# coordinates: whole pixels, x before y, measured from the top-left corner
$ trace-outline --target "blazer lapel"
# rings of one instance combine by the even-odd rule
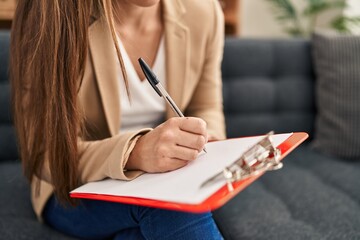
[[[103,108],[110,133],[113,136],[117,134],[120,128],[120,103],[119,86],[117,72],[118,67],[117,64],[115,48],[110,32],[105,19],[101,17],[91,25],[89,29],[89,42],[91,55],[95,76],[100,93]]]
[[[113,136],[117,134],[120,128],[120,100],[118,70],[114,44],[108,27],[105,18],[101,17],[89,27],[89,42],[90,50],[95,76],[99,90],[104,111],[110,134]],[[185,109],[183,102],[188,76],[190,60],[190,45],[188,28],[182,22],[182,17],[186,10],[183,6],[181,0],[163,0],[163,10],[165,33],[167,89],[170,95],[182,111]],[[167,105],[167,118],[176,116]]]
[[[182,24],[182,17],[186,10],[183,6],[181,1],[175,0],[163,0],[163,6],[165,34],[166,60],[166,65],[167,89],[170,95],[178,106],[183,111],[185,107],[183,103],[184,91],[186,88],[186,84],[188,77],[188,73],[190,61],[189,59],[190,55],[190,45],[188,28]],[[167,108],[167,118],[176,116],[168,105]]]

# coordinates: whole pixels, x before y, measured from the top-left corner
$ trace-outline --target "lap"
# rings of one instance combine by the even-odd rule
[[[67,234],[82,238],[93,239],[100,239],[116,237],[116,239],[138,239],[141,237],[144,239],[203,239],[221,239],[221,236],[212,218],[211,213],[197,214],[188,213],[124,204],[110,202],[82,199],[77,207],[60,205],[53,195],[48,202],[44,210],[43,216],[45,221],[51,226]]]

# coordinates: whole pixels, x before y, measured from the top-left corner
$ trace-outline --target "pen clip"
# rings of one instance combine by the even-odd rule
[[[138,61],[144,74],[146,78],[150,84],[158,94],[161,98],[162,96],[162,94],[156,85],[160,82],[159,81],[156,76],[152,71],[145,61],[141,58],[139,58]]]

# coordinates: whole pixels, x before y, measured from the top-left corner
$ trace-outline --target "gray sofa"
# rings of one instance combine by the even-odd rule
[[[310,145],[310,139],[285,159],[283,170],[266,174],[223,207],[213,212],[215,219],[225,239],[360,239],[360,161],[349,161],[326,156],[313,150]],[[314,122],[316,115],[314,83],[315,79],[311,56],[311,44],[305,40],[252,40],[226,39],[223,65],[224,101],[228,137],[263,134],[271,130],[278,132],[307,131],[312,138],[314,131]],[[2,31],[0,37],[0,239],[72,239],[37,222],[29,200],[29,189],[23,176],[17,152],[14,131],[11,120],[10,107],[10,95],[7,71],[8,65],[8,55],[9,33]]]

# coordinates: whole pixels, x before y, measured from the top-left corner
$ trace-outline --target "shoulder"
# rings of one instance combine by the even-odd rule
[[[165,11],[170,20],[173,21],[179,22],[187,27],[192,31],[200,30],[202,32],[213,29],[219,25],[223,24],[223,14],[218,0],[162,0],[165,6]]]
[[[200,14],[200,16],[206,16],[210,17],[213,15],[216,8],[220,8],[220,5],[218,0],[181,0],[181,2],[186,10],[187,13],[190,14]]]
[[[203,25],[208,25],[214,27],[214,23],[216,23],[220,21],[222,21],[223,15],[220,5],[218,0],[181,0],[185,10],[185,14],[184,17],[189,23],[193,23],[194,24],[197,22]]]

